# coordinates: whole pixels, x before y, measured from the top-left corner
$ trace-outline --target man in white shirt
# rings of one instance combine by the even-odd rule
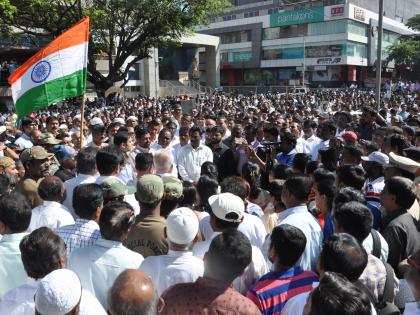
[[[201,166],[204,162],[208,161],[213,162],[213,154],[210,148],[200,143],[202,133],[201,129],[195,126],[190,129],[189,133],[190,139],[190,144],[185,146],[180,149],[178,157],[178,170],[181,177],[184,180],[197,183],[200,176],[201,170]]]
[[[53,176],[46,176],[40,183],[38,189],[38,195],[45,201],[39,206],[35,207],[32,211],[31,221],[28,230],[30,232],[40,227],[48,227],[52,229],[56,229],[62,226],[73,224],[75,223],[73,218],[68,209],[61,204],[65,197],[65,190],[64,185],[60,178]]]
[[[127,235],[134,221],[134,209],[124,202],[116,201],[107,204],[102,211],[99,222],[102,239],[100,239],[93,245],[77,249],[72,252],[69,258],[69,268],[77,273],[84,288],[96,296],[104,308],[108,309],[107,300],[107,292],[119,274],[126,269],[131,268],[135,269],[139,268],[144,259],[143,256],[130,250],[123,246],[122,242]]]
[[[35,314],[71,314],[88,315],[105,314],[104,309],[99,304],[95,297],[82,288],[81,282],[77,275],[73,271],[66,269],[57,269],[52,272],[39,281],[38,287],[34,296],[35,306],[34,305]]]
[[[31,135],[32,130],[36,128],[36,125],[34,121],[30,118],[23,118],[21,124],[23,133],[22,134],[15,142],[16,143],[14,144],[19,146],[20,150],[25,150],[23,149],[31,148],[33,145],[30,135]]]
[[[132,166],[128,161],[129,156],[127,155],[134,149],[134,139],[129,136],[128,132],[124,131],[119,131],[114,135],[113,140],[115,145],[124,153],[125,159],[125,164],[122,168],[118,177],[127,185],[134,185],[136,181],[136,174],[135,170]]]
[[[70,212],[75,218],[75,213],[72,202],[74,189],[79,185],[93,183],[96,181],[96,176],[97,172],[96,165],[96,155],[98,151],[95,147],[86,147],[79,151],[76,158],[77,160],[77,176],[68,180],[64,182],[64,186],[66,191],[66,197],[63,204]]]
[[[315,146],[319,144],[322,141],[315,135],[314,131],[316,127],[317,126],[315,122],[311,120],[305,120],[303,124],[303,129],[302,127],[303,132],[303,136],[301,137],[306,143],[308,147],[309,151],[309,153],[311,153]]]
[[[316,264],[321,247],[323,238],[323,232],[318,222],[308,210],[306,204],[307,199],[312,187],[312,183],[310,179],[302,176],[291,178],[284,183],[281,198],[287,209],[279,213],[279,225],[288,224],[297,227],[305,234],[307,241],[305,249],[300,259],[297,264],[299,266],[304,270],[316,271]]]
[[[324,149],[329,148],[329,140],[335,136],[336,128],[334,122],[330,121],[325,121],[319,125],[317,131],[317,135],[321,140],[322,141],[315,146],[314,146],[311,153],[312,157],[312,160],[318,160],[318,151]]]
[[[41,280],[55,270],[66,268],[66,245],[62,239],[49,228],[40,228],[23,238],[20,245],[22,252],[22,262],[27,275],[27,282],[16,288],[9,291],[1,297],[0,306],[0,314],[17,315],[33,315],[35,312],[34,296]],[[83,290],[80,305],[80,315],[94,314],[105,315],[106,312],[94,296],[87,291]]]
[[[99,150],[96,156],[96,163],[97,169],[100,175],[101,176],[97,177],[95,183],[102,184],[106,180],[110,178],[114,178],[121,182],[123,185],[127,185],[118,177],[121,171],[121,167],[124,162],[124,155],[122,151],[115,145],[111,144],[111,145]],[[124,201],[128,202],[134,209],[135,213],[139,213],[140,209],[138,203],[135,199],[134,194],[130,192],[124,196]],[[127,186],[128,188],[131,186]]]
[[[202,259],[208,250],[213,239],[227,229],[238,229],[239,224],[243,221],[245,212],[245,206],[242,199],[230,193],[221,193],[221,194],[210,196],[209,201],[210,206],[212,209],[212,213],[210,217],[212,229],[215,231],[209,238],[204,241],[196,243],[193,249],[193,255]],[[268,272],[268,269],[263,255],[258,247],[252,246],[252,263],[247,267],[242,275],[234,280],[233,287],[243,294],[245,294],[249,287],[259,279],[263,275]]]
[[[25,282],[27,277],[21,259],[21,253],[19,245],[23,237],[27,235],[26,231],[29,225],[31,217],[31,208],[26,198],[21,194],[13,191],[12,193],[3,195],[0,199],[0,235],[3,235],[0,241],[0,297],[9,290],[17,287]],[[8,314],[6,313],[0,312],[0,314]]]
[[[157,256],[150,256],[145,259],[140,267],[140,269],[147,273],[151,278],[156,286],[159,296],[168,288],[173,285],[179,283],[195,282],[197,278],[203,275],[204,269],[204,265],[202,260],[192,255],[192,248],[198,238],[198,219],[194,212],[187,208],[178,208],[171,212],[166,219],[166,235],[168,242],[169,249],[168,254]]]

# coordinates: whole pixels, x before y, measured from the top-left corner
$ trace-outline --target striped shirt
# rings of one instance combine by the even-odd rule
[[[299,294],[313,290],[312,289],[312,283],[317,282],[319,278],[314,272],[308,271],[304,271],[299,267],[294,267],[287,270],[279,272],[270,272],[263,276],[247,293],[247,297],[254,302],[263,314],[280,314],[284,306],[289,299]]]
[[[101,236],[99,226],[95,221],[77,218],[74,224],[61,227],[56,230],[57,234],[63,239],[66,244],[67,248],[67,254],[69,255],[73,250],[91,245],[93,245]]]

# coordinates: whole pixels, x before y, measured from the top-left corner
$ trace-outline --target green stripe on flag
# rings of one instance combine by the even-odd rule
[[[38,86],[28,91],[18,99],[15,105],[17,114],[19,119],[59,101],[70,98],[82,95],[86,90],[86,81],[87,73],[86,68],[68,75],[61,77]]]

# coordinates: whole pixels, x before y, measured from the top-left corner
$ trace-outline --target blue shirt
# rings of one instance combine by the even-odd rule
[[[329,239],[334,233],[334,226],[332,216],[330,212],[326,214],[324,220],[324,231],[323,229],[324,235],[324,239],[325,241]]]
[[[294,157],[296,154],[297,153],[295,149],[292,149],[289,153],[285,154],[286,153],[279,153],[276,157],[277,162],[281,165],[286,165],[287,167],[291,167],[293,162]]]
[[[301,257],[295,265],[300,267],[304,270],[309,270],[316,271],[316,265],[321,248],[323,239],[323,232],[321,227],[318,222],[308,210],[305,204],[302,206],[292,207],[280,213],[279,218],[279,225],[288,224],[298,228],[305,234],[307,240],[305,249]]]

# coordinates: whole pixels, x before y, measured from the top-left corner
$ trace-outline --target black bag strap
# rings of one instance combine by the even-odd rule
[[[371,229],[371,233],[373,240],[373,244],[372,255],[380,259],[381,255],[381,241],[377,231],[373,229]]]
[[[386,269],[386,281],[384,290],[381,301],[379,302],[386,302],[393,303],[395,297],[394,286],[394,273],[393,269],[388,263],[384,262],[384,265]]]

